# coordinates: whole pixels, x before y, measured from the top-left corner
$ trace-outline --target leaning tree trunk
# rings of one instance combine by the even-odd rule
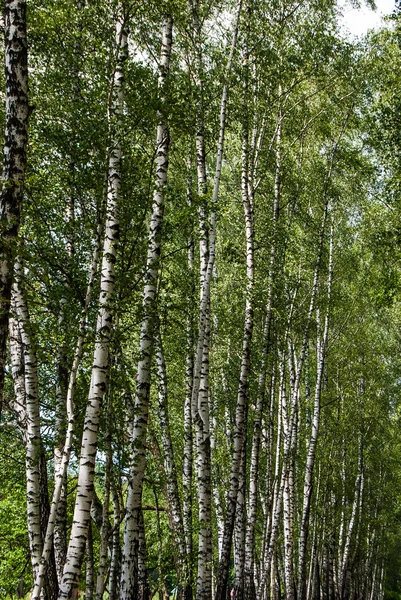
[[[20,261],[17,257],[15,264],[15,279],[12,290],[12,305],[17,319],[10,319],[10,341],[13,370],[14,382],[18,405],[24,405],[25,418],[23,435],[25,444],[26,457],[27,503],[28,530],[30,543],[32,570],[35,579],[39,571],[43,545],[50,508],[49,504],[47,478],[47,468],[40,426],[40,416],[39,393],[37,362],[34,339],[27,302],[23,287],[23,269]],[[54,558],[53,554],[44,573],[44,599],[51,600],[56,599],[58,586]],[[16,368],[18,361],[20,362],[20,371]]]
[[[316,450],[319,430],[320,414],[320,402],[325,360],[327,349],[329,325],[329,314],[333,269],[333,225],[330,232],[329,268],[327,290],[327,306],[324,324],[323,335],[321,339],[317,338],[317,377],[315,391],[313,417],[305,470],[304,483],[302,515],[299,537],[298,570],[298,596],[299,600],[306,600],[306,592],[307,588],[306,573],[307,546],[309,530],[309,521],[311,501],[313,486],[313,480]]]
[[[210,291],[215,255],[215,211],[213,206],[209,224],[207,217],[205,202],[207,191],[206,163],[204,129],[203,80],[203,69],[201,49],[201,27],[199,19],[197,0],[192,0],[191,4],[195,59],[194,73],[196,89],[196,158],[198,193],[202,200],[199,207],[200,237],[200,275],[201,287],[199,311],[199,321],[192,376],[191,413],[194,425],[195,441],[195,462],[197,481],[199,533],[198,538],[198,556],[196,594],[196,600],[208,600],[212,593],[211,505],[211,455],[208,395],[208,369],[210,305]]]
[[[249,192],[249,155],[248,124],[246,117],[243,126],[242,159],[242,172],[241,189],[244,212],[246,248],[246,294],[242,352],[235,418],[234,429],[233,451],[229,487],[227,498],[222,550],[217,579],[217,585],[216,600],[226,600],[230,557],[240,480],[246,486],[246,474],[240,471],[246,467],[246,446],[245,441],[248,409],[249,379],[251,364],[251,349],[254,319],[254,301],[253,297],[254,275],[254,230],[253,207]],[[235,587],[235,596],[242,600],[243,596],[245,551],[245,535],[243,535],[243,543],[241,549],[237,548],[241,555],[240,559],[237,563]],[[245,56],[245,69],[248,69],[248,50],[246,47]],[[245,528],[245,508],[244,506],[241,527]],[[245,496],[244,488],[241,495],[244,502]],[[245,103],[247,99],[247,89],[245,89]]]
[[[350,564],[350,558],[351,544],[353,537],[357,516],[363,479],[363,447],[360,435],[358,445],[358,470],[354,487],[354,496],[350,519],[345,538],[344,552],[342,558],[342,560],[339,587],[342,600],[346,600],[349,596],[348,582],[347,579],[349,574]]]
[[[16,319],[10,319],[10,334],[12,369],[17,404],[24,406],[25,418],[23,435],[26,454],[27,512],[27,520],[30,555],[33,575],[36,576],[39,566],[42,549],[40,498],[40,481],[39,466],[40,452],[42,451],[38,397],[38,388],[36,376],[36,359],[34,355],[31,341],[27,329],[25,304],[20,287],[14,282],[12,298],[12,308],[16,315]]]
[[[83,353],[85,338],[87,315],[92,295],[93,287],[97,272],[100,248],[100,226],[89,273],[89,279],[83,308],[81,316],[78,337],[76,344],[73,361],[69,377],[66,399],[66,414],[67,428],[62,452],[60,457],[61,461],[55,471],[55,483],[45,535],[44,535],[42,556],[39,570],[37,574],[31,600],[35,600],[39,598],[43,583],[43,578],[51,553],[53,543],[54,543],[57,574],[58,575],[59,564],[56,558],[61,558],[64,554],[64,537],[62,532],[60,536],[56,535],[57,520],[60,515],[58,511],[65,484],[68,465],[73,441],[75,421],[74,408],[74,398],[78,369]],[[59,542],[61,547],[56,548]],[[63,518],[65,514],[61,511]]]
[[[210,304],[210,290],[215,258],[215,209],[219,192],[223,155],[229,82],[238,32],[239,18],[242,4],[240,0],[226,70],[227,79],[223,89],[220,107],[220,125],[210,219],[207,219],[206,208],[202,203],[200,209],[200,223],[201,233],[200,248],[201,288],[198,335],[194,360],[192,398],[192,416],[194,424],[196,444],[196,460],[198,483],[199,520],[200,524],[199,537],[197,587],[196,600],[210,600],[212,590],[211,565],[212,561],[211,542],[211,473],[209,412],[208,399]],[[198,182],[198,190],[201,197],[205,197],[207,192],[204,129],[202,94],[203,96],[201,29],[198,12],[198,1],[192,0],[191,6],[195,45],[195,78],[197,90],[196,121],[197,132],[196,137],[196,151]]]
[[[104,238],[100,284],[99,305],[97,320],[95,346],[89,395],[83,430],[76,499],[71,534],[59,594],[59,600],[74,597],[77,591],[79,576],[84,554],[89,525],[94,486],[94,472],[99,424],[102,404],[106,388],[110,362],[109,353],[110,338],[114,313],[113,300],[115,284],[115,265],[119,234],[118,203],[120,184],[121,143],[115,139],[109,150],[108,181],[105,233]],[[127,32],[119,20],[116,25],[116,37],[118,52],[118,59],[114,75],[114,99],[112,109],[118,121],[121,114],[124,100],[122,88],[124,80],[123,63],[127,56]]]
[[[5,368],[7,348],[8,324],[14,261],[18,234],[26,166],[26,156],[29,110],[28,99],[28,76],[26,22],[26,0],[5,0],[5,82],[6,86],[5,93],[6,111],[5,132],[3,154],[2,188],[0,194],[0,368],[0,415],[2,408]]]
[[[107,402],[107,420],[105,434],[106,455],[104,471],[104,488],[102,514],[100,533],[100,540],[99,557],[96,581],[95,600],[102,600],[106,586],[107,570],[107,563],[109,543],[109,539],[111,534],[111,528],[109,518],[110,498],[113,456],[112,455],[110,425],[112,416],[110,408],[112,399],[111,392],[111,387],[109,383]]]
[[[166,366],[165,361],[160,330],[158,329],[155,334],[156,342],[156,358],[158,378],[159,404],[159,417],[164,459],[164,470],[166,478],[166,483],[167,495],[171,517],[176,548],[178,552],[177,560],[178,568],[178,583],[185,600],[189,599],[192,596],[189,584],[190,563],[189,560],[191,556],[187,554],[186,541],[184,531],[183,518],[180,500],[177,473],[171,434],[168,406],[168,392]]]
[[[279,113],[276,134],[276,147],[275,152],[276,162],[273,211],[273,229],[270,253],[270,260],[268,276],[268,286],[263,335],[262,357],[258,381],[257,397],[253,423],[253,431],[249,483],[249,493],[248,502],[244,576],[244,589],[245,597],[249,600],[255,600],[256,594],[254,573],[255,559],[255,532],[257,516],[259,462],[262,433],[262,417],[265,404],[265,398],[266,378],[270,345],[270,335],[272,318],[273,298],[273,288],[276,258],[277,232],[281,186],[281,116]]]
[[[186,310],[187,308],[187,316],[186,335],[187,341],[185,375],[185,385],[186,391],[184,405],[184,444],[183,467],[182,483],[183,493],[183,525],[185,534],[186,546],[186,551],[189,562],[189,579],[188,583],[189,593],[189,597],[192,598],[193,577],[192,572],[193,536],[192,488],[193,482],[193,437],[191,404],[192,400],[193,366],[193,347],[194,343],[193,304],[195,300],[194,259],[194,246],[193,231],[188,239],[188,250],[187,255],[188,267],[189,290]],[[192,205],[192,183],[191,174],[189,170],[187,186],[187,199],[190,209]],[[188,168],[192,168],[190,162]]]
[[[137,374],[134,419],[132,426],[131,474],[129,479],[124,530],[123,552],[120,587],[120,600],[136,598],[138,591],[138,553],[140,528],[142,493],[146,454],[146,439],[149,403],[152,355],[154,346],[155,322],[157,307],[157,286],[159,278],[161,245],[161,233],[164,212],[165,190],[167,185],[169,150],[169,127],[164,114],[160,113],[160,119],[157,129],[157,142],[156,175],[151,218],[149,231],[145,283],[143,293],[143,314],[140,337],[139,357]],[[170,68],[172,44],[172,29],[173,25],[171,16],[167,15],[163,22],[161,55],[158,85],[161,103],[166,104],[165,89]]]

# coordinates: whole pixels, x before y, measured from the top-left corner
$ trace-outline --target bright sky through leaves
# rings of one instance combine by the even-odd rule
[[[370,29],[380,27],[382,23],[382,17],[390,14],[393,12],[395,5],[394,0],[377,0],[376,3],[377,7],[376,11],[374,11],[364,4],[360,9],[352,8],[347,1],[345,4],[343,11],[343,23],[344,29],[348,30],[352,36],[360,36],[365,34]]]

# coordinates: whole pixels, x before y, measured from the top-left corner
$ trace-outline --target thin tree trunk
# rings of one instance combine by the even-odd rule
[[[109,387],[108,396],[108,405],[106,429],[105,434],[106,454],[104,482],[104,492],[102,514],[102,519],[100,533],[100,540],[99,559],[97,573],[96,583],[95,600],[102,600],[105,589],[106,582],[107,564],[108,551],[110,532],[109,511],[111,482],[112,454],[110,439],[110,427],[111,413],[110,409],[111,397],[111,391]]]
[[[218,556],[220,560],[221,555],[223,534],[224,534],[224,509],[222,500],[221,485],[221,478],[222,474],[219,468],[218,461],[212,459],[217,449],[216,431],[217,427],[217,420],[214,415],[211,420],[210,438],[211,442],[212,477],[212,488],[213,500],[217,529],[217,534]],[[215,581],[215,574],[214,576],[214,583]]]
[[[363,457],[362,442],[359,438],[358,451],[358,471],[355,482],[354,489],[354,496],[350,520],[345,539],[344,553],[342,558],[340,586],[342,600],[347,600],[349,589],[347,578],[349,573],[350,563],[349,565],[351,544],[354,531],[360,499],[362,480],[363,482]]]
[[[93,600],[95,584],[94,581],[94,553],[93,544],[92,523],[90,522],[88,527],[88,531],[86,541],[86,561],[85,584],[85,600]]]
[[[99,424],[102,404],[106,389],[110,363],[109,348],[114,312],[113,299],[115,284],[115,265],[119,235],[118,204],[120,185],[120,176],[121,146],[119,141],[115,140],[110,149],[108,171],[108,187],[105,232],[103,246],[98,315],[97,319],[95,347],[89,395],[83,430],[77,490],[71,534],[60,589],[59,600],[75,597],[77,590],[79,574],[84,554],[90,519],[90,512],[94,487],[94,472]],[[112,109],[118,119],[121,114],[124,99],[122,88],[124,79],[123,63],[127,56],[128,47],[126,30],[119,20],[116,25],[116,43],[118,51],[117,63],[114,75],[114,98]]]
[[[209,347],[208,332],[210,324],[210,292],[215,256],[215,207],[218,197],[224,148],[225,128],[229,81],[238,32],[241,5],[240,1],[234,28],[229,57],[226,70],[226,81],[223,90],[220,108],[220,124],[210,220],[208,221],[204,202],[200,207],[201,238],[200,242],[201,266],[201,297],[199,311],[199,325],[193,372],[192,405],[192,416],[196,433],[199,512],[200,529],[198,559],[197,600],[210,600],[212,591],[211,562],[211,492],[210,469],[210,442],[208,392],[208,357]],[[195,46],[195,78],[197,99],[196,114],[196,152],[199,195],[204,198],[207,192],[205,147],[203,113],[203,76],[201,30],[197,0],[191,0],[191,7]]]
[[[251,366],[251,349],[254,321],[254,300],[253,296],[254,280],[254,223],[252,199],[249,193],[250,185],[249,129],[247,111],[246,111],[243,125],[241,193],[244,212],[246,248],[246,292],[243,339],[241,362],[234,428],[233,451],[229,484],[229,490],[227,495],[225,520],[221,554],[217,578],[216,600],[225,600],[227,592],[229,565],[240,479],[245,487],[246,474],[241,472],[241,467],[246,469],[246,431],[248,410],[249,378]],[[241,557],[237,565],[241,572],[237,570],[235,591],[236,597],[242,600],[244,589],[245,546],[245,513],[239,515],[240,527],[244,529],[240,537],[243,537],[241,545]],[[244,102],[248,101],[248,66],[249,52],[247,42],[244,54],[245,77]],[[249,22],[251,8],[248,4],[247,11],[247,17]],[[245,490],[243,490],[243,502],[245,502]]]
[[[244,444],[241,461],[239,476],[235,523],[234,536],[234,592],[236,600],[249,600],[244,594],[244,577],[245,555],[246,520],[246,443]]]
[[[215,210],[213,205],[209,225],[205,204],[207,189],[206,162],[204,131],[203,82],[203,72],[201,38],[201,26],[199,20],[197,0],[191,0],[192,20],[194,34],[196,101],[196,157],[198,193],[202,201],[199,208],[200,235],[200,280],[201,284],[198,335],[193,365],[191,410],[195,435],[195,463],[197,478],[199,530],[198,543],[198,562],[196,592],[196,600],[210,600],[212,592],[211,515],[211,468],[208,393],[208,335],[210,315],[210,291],[215,255]]]
[[[5,131],[3,153],[2,188],[0,192],[0,363],[0,416],[2,410],[5,366],[6,364],[8,325],[14,262],[16,251],[16,244],[19,228],[25,176],[29,110],[28,99],[28,78],[26,22],[26,0],[5,0]]]
[[[119,495],[114,481],[112,481],[113,512],[112,550],[110,564],[109,589],[108,591],[109,595],[109,600],[117,600],[119,593],[118,587],[121,558],[120,535],[121,511]]]
[[[66,335],[60,346],[57,359],[56,403],[55,416],[55,427],[56,437],[54,451],[54,481],[56,486],[63,468],[63,460],[64,446],[67,435],[68,426],[67,407],[68,383],[69,379],[67,363],[67,348]],[[54,529],[54,549],[58,581],[60,583],[62,576],[67,550],[67,482],[65,476],[57,507]],[[74,200],[71,195],[67,200],[67,220],[68,234],[65,244],[70,261],[74,254],[74,241],[72,235],[74,228],[75,217],[74,206]],[[66,322],[68,299],[65,292],[60,300],[60,311],[58,324],[63,336],[67,326]],[[64,278],[64,291],[67,292],[69,285],[67,278]],[[74,169],[74,164],[69,168]]]
[[[280,468],[281,461],[285,459],[285,447],[283,453],[281,449],[282,443],[282,425],[286,401],[285,372],[285,357],[282,356],[280,362],[280,375],[279,392],[278,413],[275,472],[272,493],[272,505],[269,527],[266,527],[265,535],[267,539],[264,542],[266,548],[261,567],[262,575],[257,594],[257,597],[262,597],[269,582],[273,576],[274,572],[272,565],[276,546],[276,542],[279,528],[279,523],[282,505],[284,485],[284,478],[281,472],[284,471],[284,466]]]
[[[306,600],[306,563],[307,547],[309,528],[309,518],[311,501],[313,486],[313,478],[317,443],[319,430],[320,414],[320,404],[322,384],[328,340],[330,303],[333,271],[333,224],[330,233],[329,268],[327,290],[327,306],[322,337],[320,340],[318,332],[317,347],[317,377],[315,391],[313,417],[305,470],[304,483],[302,516],[299,537],[298,572],[298,596],[299,600]]]
[[[193,366],[194,361],[193,350],[194,343],[193,304],[195,300],[194,263],[194,241],[192,233],[188,241],[188,252],[187,256],[188,264],[188,274],[190,285],[187,308],[187,345],[186,356],[185,387],[186,391],[184,409],[184,442],[183,475],[182,481],[183,489],[183,525],[185,534],[187,558],[189,567],[188,592],[188,599],[192,600],[193,577],[192,572],[193,534],[192,492],[193,480],[193,443],[192,410]],[[187,167],[189,168],[187,187],[187,199],[190,209],[192,205],[192,183],[190,170],[191,164]]]
[[[159,416],[164,458],[164,470],[166,477],[166,482],[168,501],[172,519],[173,531],[175,539],[175,545],[178,551],[177,561],[179,570],[178,577],[179,586],[182,590],[183,596],[186,600],[188,597],[189,571],[188,556],[187,556],[182,513],[179,495],[178,481],[173,448],[168,410],[168,392],[166,368],[162,343],[159,326],[159,323],[155,333],[156,358],[158,378],[159,404]]]
[[[146,440],[151,371],[151,364],[154,342],[154,331],[157,306],[157,287],[160,268],[161,232],[164,211],[165,189],[167,184],[169,149],[169,128],[164,116],[160,113],[160,121],[157,128],[157,142],[156,177],[148,242],[145,282],[143,296],[143,316],[140,337],[139,360],[138,364],[134,413],[134,421],[132,429],[132,453],[124,529],[123,553],[120,592],[120,600],[127,600],[135,597],[138,592],[138,560],[139,524],[146,454]],[[165,92],[166,83],[170,67],[172,43],[172,20],[170,16],[165,16],[163,23],[160,69],[158,85],[161,102],[166,103]]]
[[[91,299],[93,287],[98,268],[100,245],[101,228],[99,227],[97,239],[90,268],[89,277],[85,299],[80,321],[79,333],[75,349],[74,357],[69,377],[66,401],[67,430],[63,450],[61,461],[56,472],[55,484],[47,526],[46,533],[44,537],[43,549],[40,566],[36,579],[31,600],[35,600],[39,598],[40,593],[43,583],[43,577],[49,560],[53,542],[53,533],[55,529],[57,521],[57,513],[60,500],[66,480],[66,476],[73,439],[75,422],[74,407],[74,398],[77,374],[79,365],[82,357],[85,337],[87,315]],[[55,551],[55,556],[61,558],[64,554],[64,537],[61,533],[61,547],[56,549],[56,545],[59,541],[59,537],[55,535],[54,539]],[[56,568],[60,567],[56,559]],[[64,560],[61,567],[64,568]],[[62,515],[64,519],[64,511]]]
[[[25,405],[26,426],[24,435],[26,454],[27,502],[28,530],[32,569],[35,578],[38,571],[42,549],[41,518],[40,493],[40,456],[43,451],[43,447],[40,428],[40,421],[36,354],[34,349],[30,326],[30,319],[24,295],[22,289],[22,266],[18,257],[15,266],[15,280],[12,292],[12,302],[17,318],[21,347],[18,358],[21,362],[21,371],[23,367],[24,380],[16,380],[16,393],[23,394],[19,401],[24,401]]]
[[[276,163],[273,212],[273,226],[272,241],[270,251],[270,261],[268,277],[268,286],[263,337],[262,359],[260,368],[256,406],[254,417],[249,484],[249,491],[247,519],[245,570],[245,595],[248,600],[255,600],[256,594],[254,579],[255,549],[255,532],[257,513],[259,462],[262,430],[261,426],[265,400],[266,377],[270,343],[270,334],[272,318],[273,298],[273,290],[276,256],[276,238],[281,190],[281,116],[279,113],[276,138]],[[269,420],[272,421],[273,416],[271,411]]]

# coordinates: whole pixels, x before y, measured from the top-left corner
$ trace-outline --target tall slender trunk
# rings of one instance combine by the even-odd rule
[[[192,399],[192,416],[194,423],[196,442],[200,532],[199,537],[197,589],[196,595],[197,600],[210,600],[212,589],[211,515],[211,485],[209,409],[208,401],[210,303],[210,291],[215,259],[215,223],[216,219],[215,208],[218,197],[223,156],[229,81],[238,32],[241,3],[239,3],[226,71],[226,82],[224,86],[220,106],[220,125],[210,218],[208,219],[205,201],[207,190],[204,130],[203,75],[201,33],[197,0],[191,0],[191,7],[195,46],[195,65],[194,74],[197,91],[196,120],[196,155],[198,179],[198,191],[203,201],[200,207],[200,221],[201,237],[200,244],[201,292],[199,312],[199,328],[194,361]]]
[[[217,460],[213,460],[218,446],[218,441],[216,436],[217,424],[217,419],[214,414],[211,419],[210,435],[211,447],[212,475],[212,485],[213,505],[215,514],[217,529],[217,547],[219,560],[221,556],[222,541],[224,530],[224,508],[222,500],[221,479],[222,474]]]
[[[107,564],[109,541],[111,530],[108,514],[109,514],[112,470],[112,456],[110,423],[112,418],[111,411],[111,384],[109,384],[107,403],[107,409],[105,437],[105,450],[106,454],[104,472],[104,489],[102,513],[100,533],[100,540],[99,557],[96,581],[95,600],[102,600],[106,586]]]
[[[262,597],[269,582],[272,578],[274,573],[273,564],[275,550],[282,504],[284,485],[284,479],[280,472],[282,471],[281,462],[284,454],[281,448],[283,440],[282,429],[283,417],[286,404],[285,367],[285,358],[283,355],[280,360],[280,369],[279,390],[278,413],[277,431],[274,478],[272,490],[272,496],[270,518],[269,524],[265,527],[264,552],[262,556],[262,560],[261,569],[262,575],[257,594],[257,597]]]
[[[54,475],[55,487],[57,487],[57,483],[63,468],[63,459],[64,445],[67,434],[67,422],[66,403],[68,384],[68,372],[66,368],[66,353],[64,347],[59,353],[57,373],[55,430],[57,436],[54,449]],[[53,540],[58,580],[60,584],[67,550],[66,527],[67,529],[67,482],[64,476],[57,506],[54,530],[54,536]],[[63,326],[63,319],[59,318],[59,325]],[[64,306],[60,309],[64,312]]]
[[[100,283],[99,306],[97,320],[95,345],[88,401],[83,429],[76,499],[71,534],[59,594],[59,600],[76,597],[80,569],[83,559],[90,520],[90,515],[94,486],[94,473],[99,425],[103,399],[106,391],[110,362],[109,349],[113,318],[115,310],[113,301],[115,284],[115,266],[119,234],[118,207],[120,180],[121,145],[116,135],[109,152],[107,207]],[[117,64],[114,75],[113,103],[111,109],[118,122],[121,114],[124,100],[122,87],[124,82],[123,63],[127,57],[128,46],[125,26],[118,20],[116,27]]]
[[[232,540],[238,496],[239,486],[241,479],[244,488],[246,484],[246,473],[240,470],[246,468],[246,445],[245,441],[248,411],[249,379],[251,364],[251,349],[254,321],[254,300],[253,296],[254,280],[254,223],[252,198],[250,194],[250,182],[249,127],[247,110],[245,110],[242,137],[242,160],[241,191],[245,225],[246,255],[246,290],[243,338],[239,383],[235,415],[233,442],[233,450],[228,495],[227,493],[226,509],[222,547],[217,578],[216,600],[225,600],[227,589]],[[239,524],[244,530],[241,534],[241,557],[237,565],[235,596],[242,600],[244,592],[245,542],[245,510],[239,514]],[[248,100],[248,71],[249,49],[246,41],[243,60],[245,72],[244,95],[244,107]],[[248,28],[251,11],[249,3],[247,9]],[[245,503],[245,488],[241,498]]]
[[[64,338],[60,346],[57,359],[56,403],[55,416],[55,427],[56,435],[54,451],[54,481],[56,486],[64,467],[63,455],[68,428],[67,402],[69,374],[68,369],[67,346],[67,316],[69,280],[64,276],[64,292],[60,300],[59,328]],[[64,478],[57,507],[54,528],[54,550],[57,569],[57,576],[60,584],[67,551],[67,482]],[[75,204],[74,189],[72,184],[71,189],[66,198],[66,233],[65,246],[70,263],[75,253],[75,236],[74,232],[75,220]],[[73,90],[73,96],[75,100],[80,97],[79,80],[79,72],[75,63],[72,68],[74,81]],[[79,35],[74,41],[74,56],[76,60],[82,53],[81,39]],[[75,163],[71,157],[69,167],[70,177],[74,180]],[[77,0],[76,5],[79,12],[83,11],[85,0]]]
[[[194,339],[193,306],[195,299],[194,262],[194,241],[192,231],[188,241],[188,250],[187,254],[188,266],[188,273],[190,288],[188,296],[187,311],[187,329],[186,333],[187,341],[185,376],[185,386],[186,392],[184,406],[184,442],[183,475],[182,481],[183,491],[183,525],[185,534],[187,558],[189,567],[188,596],[192,600],[192,588],[193,584],[192,577],[193,531],[192,495],[193,477],[193,449],[192,404],[193,370],[193,363],[194,359],[193,352]],[[188,169],[187,194],[187,201],[190,209],[192,205],[192,180],[190,171],[191,167],[191,162],[189,161]]]
[[[244,593],[244,582],[245,550],[246,524],[246,442],[243,448],[239,473],[238,491],[237,496],[236,511],[234,531],[234,591],[235,597],[239,600],[248,600]]]
[[[283,466],[282,478],[284,482],[283,497],[283,518],[284,540],[284,570],[285,592],[286,600],[293,600],[295,596],[294,556],[294,464],[298,430],[297,426],[298,416],[299,388],[294,388],[297,382],[294,350],[291,343],[289,343],[288,358],[289,367],[290,395],[291,402],[284,406],[283,415],[285,447]]]
[[[358,470],[354,487],[354,496],[350,519],[345,538],[344,552],[342,558],[340,583],[341,599],[346,600],[349,598],[349,583],[348,579],[350,566],[350,555],[352,538],[353,538],[359,505],[363,478],[363,445],[360,437],[358,445]]]
[[[99,227],[97,238],[90,267],[88,283],[80,321],[79,331],[75,349],[73,361],[69,377],[66,399],[66,409],[67,429],[60,463],[55,474],[55,484],[46,531],[44,536],[43,549],[39,571],[38,571],[31,600],[38,600],[43,583],[43,578],[52,551],[53,537],[57,522],[59,505],[65,484],[67,471],[73,440],[75,420],[74,407],[74,397],[78,368],[83,354],[87,315],[92,295],[93,288],[98,268],[98,264],[100,247],[101,227]],[[60,538],[62,546],[55,551],[57,575],[60,566],[57,560],[64,556],[64,536],[62,531]],[[54,545],[58,544],[59,538],[54,536]],[[65,519],[64,510],[61,517]],[[63,561],[61,569],[65,566]]]
[[[299,537],[298,572],[298,600],[306,600],[306,591],[307,587],[306,576],[306,563],[310,508],[313,488],[313,480],[316,450],[319,430],[321,393],[328,339],[330,302],[333,271],[333,224],[330,231],[329,266],[327,289],[327,307],[325,316],[323,333],[321,339],[319,339],[319,331],[317,342],[317,376],[315,390],[314,405],[311,430],[304,477],[303,503]]]
[[[178,577],[179,586],[182,590],[184,599],[186,600],[190,594],[189,585],[189,568],[188,559],[181,506],[179,494],[178,481],[171,434],[170,421],[168,411],[168,393],[166,368],[162,343],[159,325],[155,333],[156,358],[158,378],[159,400],[159,416],[164,458],[164,470],[166,477],[166,483],[169,507],[170,508],[173,528],[173,534],[175,538],[175,545],[178,551],[177,561],[179,570]]]
[[[112,484],[113,512],[112,548],[111,555],[110,566],[109,587],[108,591],[109,595],[109,600],[117,600],[119,594],[118,587],[121,558],[120,535],[121,511],[119,495],[114,481],[113,479]]]
[[[249,485],[249,491],[247,515],[247,519],[245,570],[245,595],[248,600],[255,600],[256,594],[254,575],[255,551],[255,532],[257,513],[259,462],[262,428],[262,416],[265,404],[265,398],[266,378],[270,345],[270,337],[272,317],[274,276],[276,263],[277,227],[279,212],[281,181],[281,116],[279,112],[276,134],[276,143],[275,154],[276,162],[273,211],[273,227],[268,278],[268,286],[263,337],[262,357],[259,375],[256,408],[254,415]],[[270,410],[270,423],[273,419],[273,414]]]
[[[95,583],[94,582],[94,556],[93,539],[92,524],[93,523],[89,522],[87,537],[86,542],[86,558],[85,581],[85,600],[93,600]]]
[[[39,404],[36,359],[29,328],[29,317],[21,285],[22,268],[18,258],[15,265],[16,277],[12,292],[12,308],[18,319],[10,319],[12,334],[10,340],[12,347],[13,372],[17,402],[24,405],[25,421],[24,441],[26,456],[25,460],[26,464],[27,505],[28,533],[32,571],[35,578],[38,571],[42,549],[41,520],[40,493],[40,474],[39,469],[40,455],[43,450],[40,426]]]
[[[0,416],[2,410],[4,381],[7,347],[8,324],[16,244],[19,228],[25,176],[29,110],[28,99],[28,62],[26,24],[26,0],[5,0],[5,131],[3,153],[2,188],[0,192],[0,351]]]
[[[15,263],[15,279],[12,290],[12,308],[15,316],[10,317],[10,343],[12,366],[12,372],[16,397],[13,407],[18,416],[19,423],[22,428],[26,455],[28,532],[30,538],[31,560],[34,578],[36,577],[40,567],[40,557],[43,545],[50,508],[48,493],[47,465],[40,427],[39,388],[35,344],[26,297],[24,292],[23,271],[21,260],[17,257]],[[44,599],[49,600],[57,599],[58,584],[54,556],[52,553],[44,575]]]
[[[140,343],[134,409],[134,422],[132,428],[132,451],[125,520],[120,593],[121,600],[135,598],[138,591],[138,554],[140,515],[146,452],[146,440],[151,371],[151,362],[154,344],[154,330],[157,311],[157,287],[160,269],[161,233],[164,212],[165,190],[167,184],[169,149],[169,127],[164,115],[160,113],[160,119],[157,129],[156,146],[157,150],[155,186],[149,232],[145,282],[143,294],[143,314],[140,337]],[[161,56],[158,86],[161,103],[166,103],[165,92],[167,78],[170,68],[172,44],[172,18],[168,14],[163,21]]]

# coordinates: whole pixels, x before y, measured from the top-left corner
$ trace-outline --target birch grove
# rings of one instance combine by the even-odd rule
[[[399,129],[398,71],[401,67],[400,16],[358,45],[341,34],[338,3],[250,0],[145,3],[41,0],[32,3],[5,1],[5,59],[3,123],[5,130],[1,203],[0,362],[0,598],[122,600],[344,600],[396,598],[400,594],[399,457],[400,368]]]

